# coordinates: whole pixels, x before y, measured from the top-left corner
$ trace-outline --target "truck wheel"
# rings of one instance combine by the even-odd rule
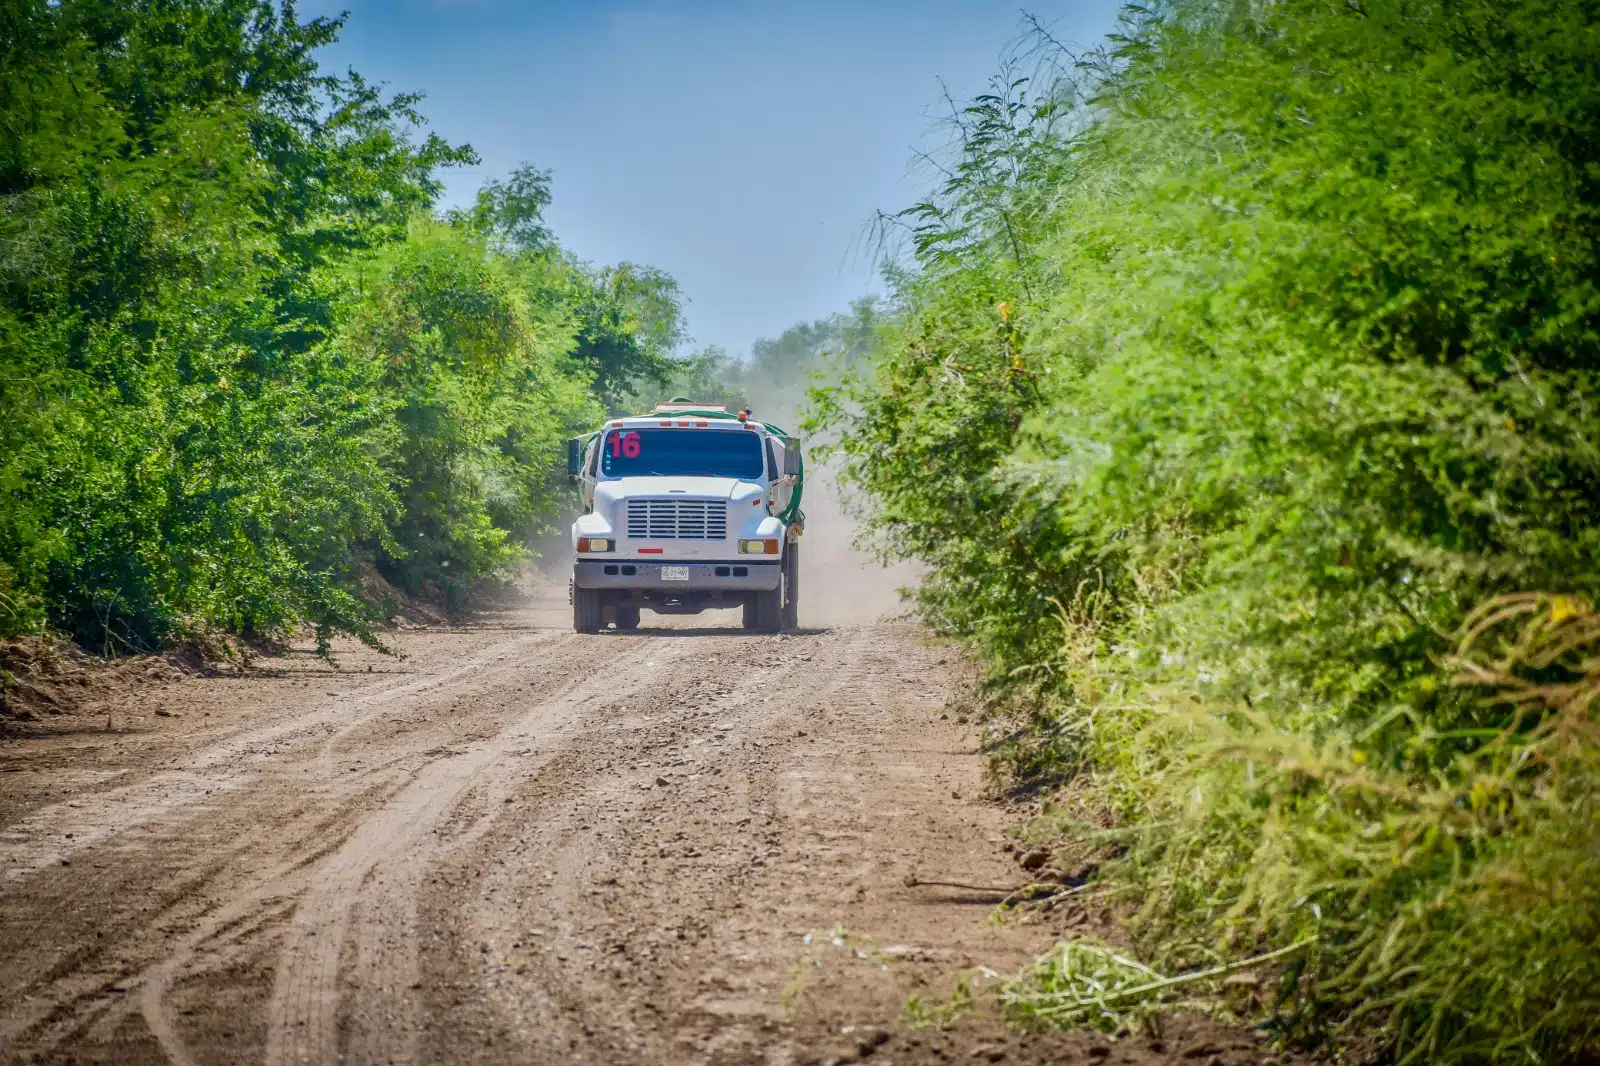
[[[574,586],[573,591],[573,627],[575,632],[589,634],[598,633],[602,627],[602,616],[601,595],[599,590],[582,588]]]
[[[782,617],[782,591],[781,587],[770,592],[756,592],[745,602],[743,617],[744,627],[751,631],[765,633],[775,633],[780,631]]]
[[[615,619],[617,631],[631,631],[637,629],[640,623],[640,608],[633,606],[620,606],[615,609]]]
[[[798,544],[790,543],[783,567],[782,592],[783,590],[782,625],[783,630],[792,630],[798,628],[799,570],[799,555]]]

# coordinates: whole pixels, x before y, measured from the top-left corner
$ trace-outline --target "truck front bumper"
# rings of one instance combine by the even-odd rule
[[[575,564],[574,581],[577,587],[588,589],[643,590],[668,594],[710,591],[752,592],[769,592],[779,588],[781,580],[780,564],[776,559],[753,562],[701,562],[647,561],[631,559],[614,561],[580,560]],[[664,567],[687,572],[687,580],[667,580],[663,575]]]

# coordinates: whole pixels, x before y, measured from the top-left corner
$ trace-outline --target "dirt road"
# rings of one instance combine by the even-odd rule
[[[990,898],[903,884],[908,871],[1003,885],[1019,876],[998,846],[1006,812],[979,799],[980,763],[963,728],[939,714],[950,684],[948,654],[896,623],[820,628],[780,639],[706,627],[581,637],[570,633],[563,602],[516,607],[470,628],[401,634],[402,661],[346,649],[337,671],[303,650],[243,676],[152,681],[110,706],[50,724],[42,735],[0,746],[0,1061],[102,1063],[811,1063],[853,1061],[1104,1061],[1102,1041],[1085,1037],[1017,1038],[981,1024],[952,1033],[906,1031],[898,1020],[907,991],[970,964],[1012,965],[1048,942],[1044,930],[984,922]],[[1110,1062],[1146,1060],[1153,1049],[1131,1040],[1109,1049]]]

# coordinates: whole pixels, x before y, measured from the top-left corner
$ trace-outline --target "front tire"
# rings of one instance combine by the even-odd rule
[[[615,609],[615,623],[618,631],[633,631],[639,627],[641,616],[640,608],[633,606],[620,606]]]
[[[777,633],[796,628],[798,615],[798,558],[795,547],[791,544],[780,566],[780,579],[778,588],[771,591],[754,593],[745,601],[743,621],[745,629],[765,633]]]
[[[575,632],[586,634],[597,634],[602,627],[602,611],[600,591],[574,586],[573,591],[573,627]]]
[[[753,594],[746,600],[743,610],[743,621],[745,629],[760,633],[775,633],[780,631],[782,620],[782,589],[780,581],[780,587],[770,592],[758,592]]]

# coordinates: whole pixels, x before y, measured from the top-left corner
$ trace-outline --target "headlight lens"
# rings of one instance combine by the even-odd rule
[[[614,542],[610,539],[579,537],[577,544],[577,549],[580,553],[601,552],[608,552],[613,550]]]
[[[777,555],[779,551],[779,540],[775,539],[762,539],[740,540],[739,545],[739,552],[746,554],[762,554]]]

